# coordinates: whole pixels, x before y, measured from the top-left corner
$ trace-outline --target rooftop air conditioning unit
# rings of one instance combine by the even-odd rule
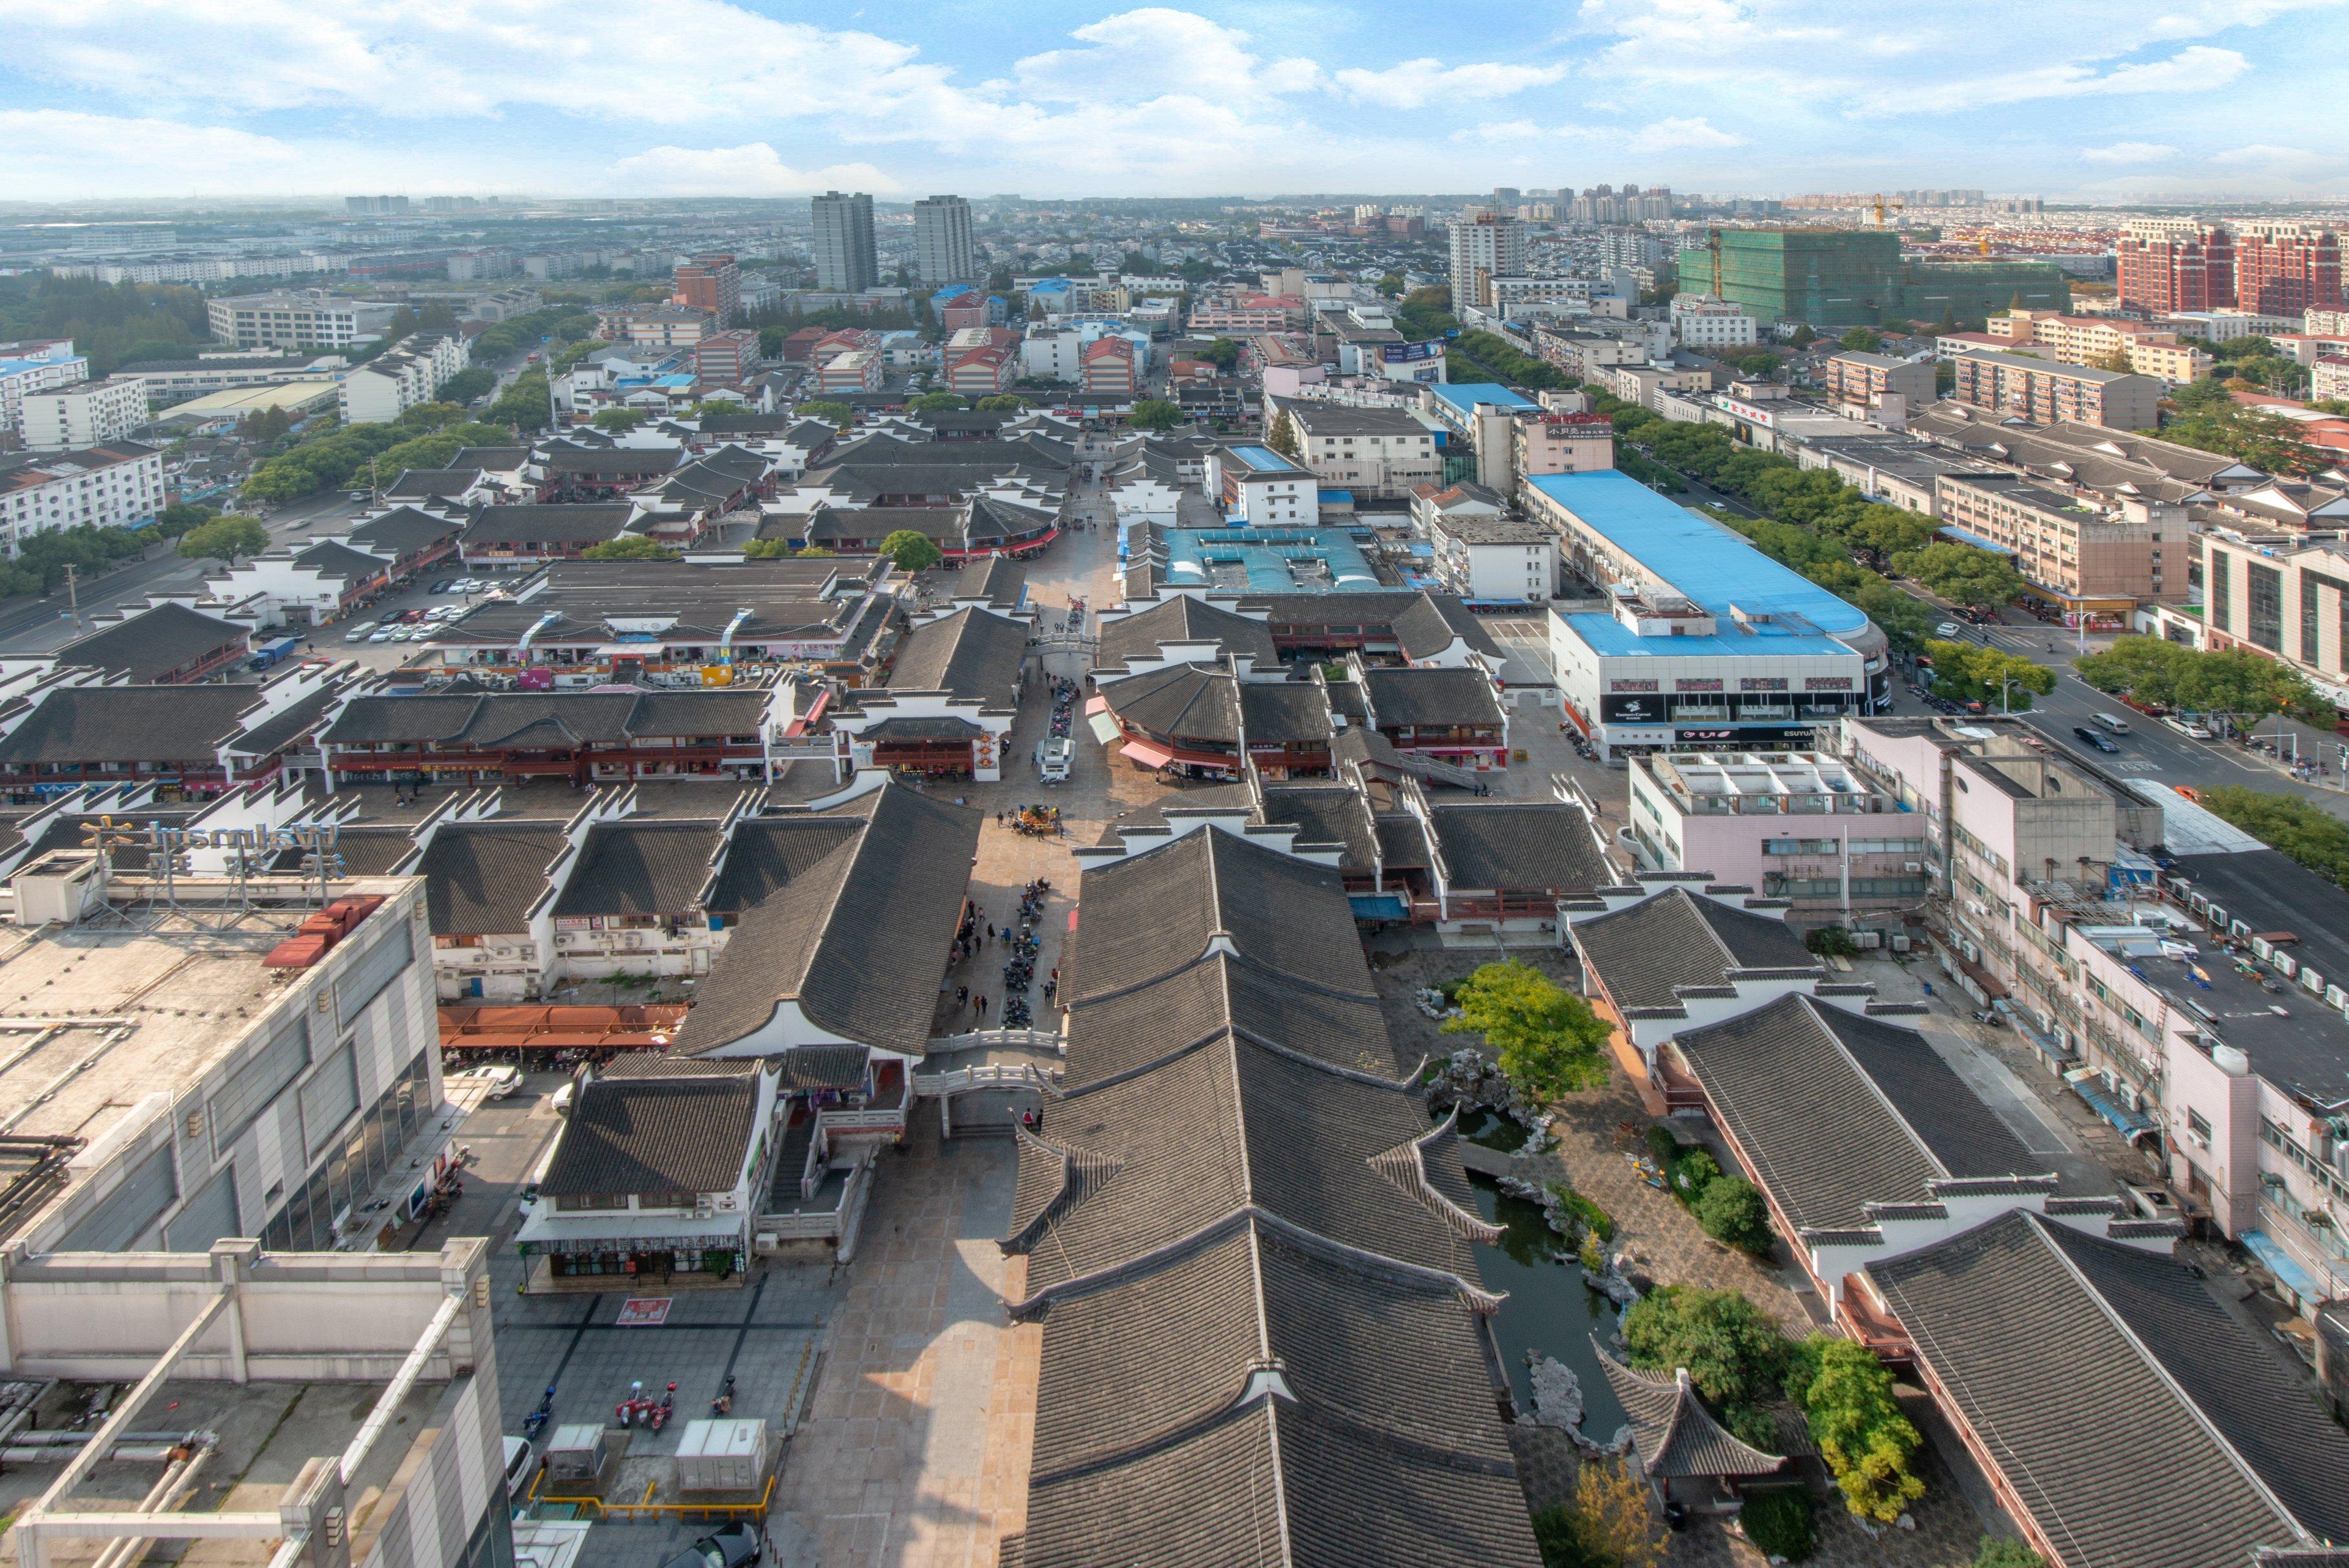
[[[1922,862],[1915,861],[1907,861],[1902,863],[1902,868],[1904,873],[1912,875],[1920,874],[1924,871],[1924,866]]]

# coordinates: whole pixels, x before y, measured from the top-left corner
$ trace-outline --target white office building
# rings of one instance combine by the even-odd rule
[[[27,393],[21,401],[20,431],[26,445],[35,451],[62,451],[103,445],[128,436],[149,422],[146,382],[136,377],[115,377],[101,380],[81,381],[50,390]]]
[[[932,285],[972,281],[978,274],[971,212],[968,200],[956,195],[935,195],[915,202],[916,269],[919,283]]]
[[[390,304],[348,300],[329,296],[321,289],[212,299],[207,303],[211,334],[216,344],[242,348],[318,347],[337,348],[378,335],[399,308]]]

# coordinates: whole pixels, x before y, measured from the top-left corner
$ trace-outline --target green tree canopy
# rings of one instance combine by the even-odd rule
[[[2048,1568],[2045,1559],[2023,1542],[2013,1538],[1984,1536],[1982,1541],[1971,1568]]]
[[[939,545],[927,535],[915,530],[900,529],[886,535],[880,544],[878,554],[893,562],[900,570],[909,573],[923,571],[939,564],[945,558]]]
[[[1690,1207],[1708,1236],[1757,1256],[1768,1256],[1775,1241],[1767,1205],[1759,1189],[1740,1177],[1722,1175],[1705,1185]]]
[[[844,429],[854,422],[854,414],[847,405],[833,400],[816,400],[799,404],[794,411],[798,417],[823,421]]]
[[[548,377],[544,369],[533,367],[519,375],[486,410],[483,417],[495,422],[511,425],[523,431],[533,431],[549,428],[550,421]]]
[[[165,537],[175,537],[220,515],[217,509],[207,505],[186,503],[175,503],[163,508],[159,515],[157,524],[160,533]]]
[[[1199,349],[1194,357],[1214,364],[1223,370],[1229,371],[1237,364],[1242,351],[1241,344],[1230,337],[1219,336]]]
[[[450,378],[441,385],[437,394],[441,400],[460,404],[469,404],[494,389],[496,379],[494,372],[485,368],[469,367]]]
[[[1843,350],[1873,353],[1879,352],[1883,346],[1882,336],[1875,330],[1865,327],[1854,327],[1844,332],[1837,339],[1838,345]]]
[[[181,536],[177,553],[187,558],[217,558],[233,565],[237,558],[259,553],[269,546],[268,530],[259,520],[250,516],[231,514],[216,517],[190,528]]]
[[[2006,556],[1944,540],[1900,554],[1892,559],[1895,568],[1944,598],[1971,607],[1988,609],[2012,603],[2024,592],[2025,585]]]
[[[1633,1366],[1668,1373],[1685,1367],[1699,1392],[1720,1407],[1752,1407],[1770,1397],[1788,1370],[1791,1347],[1776,1324],[1737,1290],[1664,1285],[1638,1301],[1624,1316],[1620,1326]]]
[[[1025,400],[1014,394],[993,394],[979,398],[974,406],[978,411],[1019,411],[1027,406]]]
[[[1786,340],[1796,349],[1807,348],[1817,340],[1817,335],[1808,324],[1797,324]]]
[[[1896,1520],[1926,1490],[1909,1465],[1922,1439],[1900,1409],[1891,1376],[1875,1355],[1855,1341],[1834,1335],[1818,1335],[1806,1342],[1794,1359],[1789,1388],[1808,1415],[1811,1434],[1855,1515],[1889,1523]]]
[[[1991,709],[2005,711],[2028,711],[2032,696],[2053,693],[2056,684],[2055,672],[2023,657],[1982,644],[1936,639],[1928,640],[1924,648],[1933,662],[1933,689],[1940,696],[1958,702],[1979,701]]]
[[[1147,431],[1160,431],[1172,429],[1183,422],[1183,415],[1179,405],[1169,400],[1155,399],[1143,399],[1136,401],[1125,421],[1131,428]]]
[[[942,390],[925,393],[910,400],[905,407],[912,412],[939,412],[961,410],[968,406],[965,398],[955,392]]]
[[[643,410],[625,408],[615,408],[599,410],[591,417],[590,424],[597,430],[612,433],[624,433],[633,430],[644,421],[646,416]]]
[[[2349,825],[2302,798],[2234,785],[2202,789],[2199,804],[2335,885],[2349,887]]]
[[[1541,1104],[1574,1091],[1604,1085],[1610,1067],[1604,1050],[1611,1030],[1582,1000],[1533,968],[1513,960],[1481,967],[1460,984],[1454,998],[1462,1015],[1444,1023],[1444,1033],[1482,1033],[1507,1077],[1530,1099]]]
[[[601,561],[667,561],[678,558],[675,552],[641,535],[624,535],[613,539],[600,542],[581,552],[585,559]]]

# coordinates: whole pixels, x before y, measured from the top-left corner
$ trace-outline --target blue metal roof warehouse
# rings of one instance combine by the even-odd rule
[[[1747,616],[1797,617],[1827,636],[1847,638],[1866,633],[1870,626],[1865,612],[1767,556],[1729,528],[1673,503],[1619,471],[1528,477],[1527,483],[1653,578],[1727,623],[1733,605]]]

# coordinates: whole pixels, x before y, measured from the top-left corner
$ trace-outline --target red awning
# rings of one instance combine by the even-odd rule
[[[1175,761],[1172,751],[1141,741],[1129,739],[1123,742],[1123,750],[1126,757],[1143,765],[1154,768],[1165,766]]]

